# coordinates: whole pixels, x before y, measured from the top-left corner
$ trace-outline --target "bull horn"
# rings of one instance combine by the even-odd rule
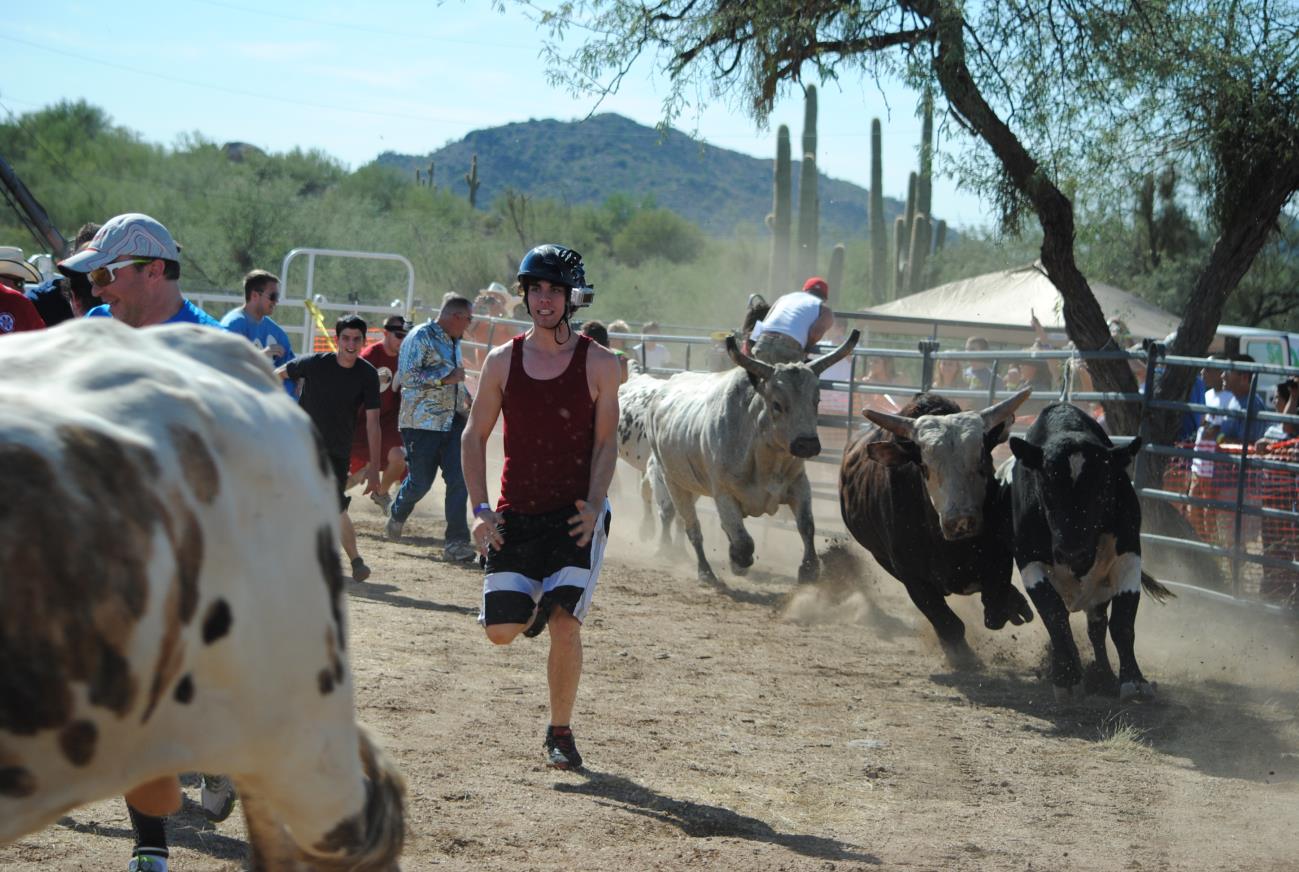
[[[827,369],[832,366],[852,351],[860,337],[860,330],[854,329],[845,341],[834,350],[809,362],[809,365],[813,371],[818,376]]]
[[[985,431],[990,431],[998,425],[1012,419],[1018,407],[1024,403],[1032,392],[1032,388],[1025,388],[1014,395],[1000,402],[981,411],[980,414],[983,421]]]
[[[914,439],[915,419],[866,408],[863,412],[864,417],[881,428],[909,441]]]
[[[740,351],[734,335],[728,335],[725,341],[727,353],[735,364],[746,370],[750,374],[756,378],[763,380],[770,378],[774,372],[774,366],[749,356]]]

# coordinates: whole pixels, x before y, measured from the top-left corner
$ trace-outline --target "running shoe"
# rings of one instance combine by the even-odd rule
[[[229,817],[233,810],[236,798],[236,794],[232,783],[229,778],[221,775],[203,774],[200,793],[200,805],[204,816],[209,820],[215,822],[223,821]]]
[[[167,872],[167,858],[151,854],[134,854],[128,864],[128,872]]]
[[[376,492],[370,495],[370,499],[387,515],[390,510],[392,499],[388,494]]]
[[[552,725],[547,728],[545,740],[545,745],[548,767],[563,770],[581,769],[582,765],[582,758],[576,747],[571,729],[567,727],[556,727]]]
[[[447,544],[443,552],[444,559],[450,562],[471,562],[477,559],[478,555],[478,551],[468,541],[455,541]]]
[[[401,539],[404,523],[395,519],[390,516],[385,525],[385,536],[388,540],[396,542]]]

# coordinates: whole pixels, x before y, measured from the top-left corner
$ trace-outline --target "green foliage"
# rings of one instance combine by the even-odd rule
[[[665,209],[645,209],[637,212],[615,236],[612,247],[614,256],[622,263],[635,267],[655,258],[660,258],[672,264],[686,263],[696,258],[705,243],[702,232],[684,219]]]

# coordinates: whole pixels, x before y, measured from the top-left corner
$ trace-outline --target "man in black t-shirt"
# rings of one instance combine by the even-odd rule
[[[321,436],[337,480],[341,514],[341,538],[355,581],[364,582],[372,572],[358,553],[354,529],[347,510],[351,498],[344,496],[349,469],[354,427],[358,408],[364,407],[370,460],[367,470],[366,494],[377,492],[379,487],[380,437],[379,413],[380,401],[379,379],[376,369],[359,355],[365,340],[367,323],[354,313],[337,320],[335,331],[338,351],[299,356],[276,370],[281,379],[303,379],[299,404],[309,415]]]

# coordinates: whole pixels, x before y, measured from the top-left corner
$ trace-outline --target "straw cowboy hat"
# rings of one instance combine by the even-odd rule
[[[42,281],[42,277],[40,273],[26,262],[21,248],[10,246],[0,246],[0,277],[11,277],[20,279],[25,282],[38,283]]]

